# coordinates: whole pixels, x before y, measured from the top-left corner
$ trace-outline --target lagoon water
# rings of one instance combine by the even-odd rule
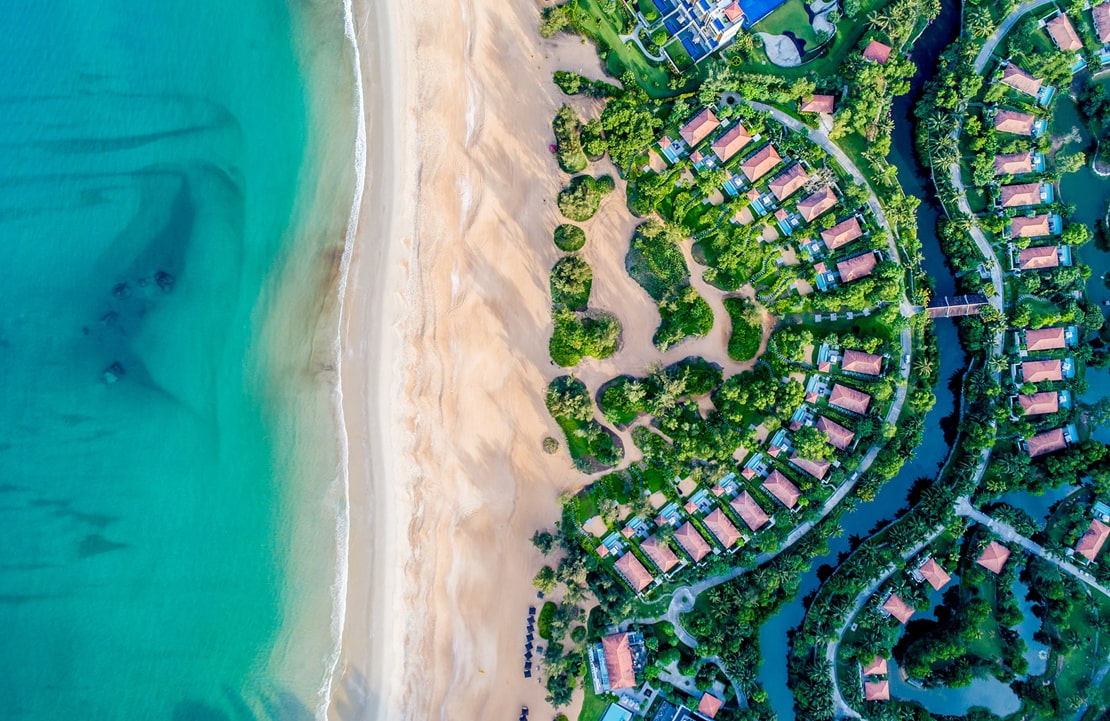
[[[266,0],[136,3],[119,0],[56,0],[46,3],[5,3],[0,9],[6,39],[0,48],[0,235],[5,249],[0,271],[0,583],[0,717],[11,721],[306,718],[320,705],[335,647],[334,593],[343,558],[336,542],[344,511],[330,369],[324,366],[326,303],[346,220],[322,219],[316,179],[325,155],[317,135],[327,122],[311,92],[305,48],[317,59],[344,47],[342,16]],[[330,185],[349,208],[354,181],[349,171]],[[337,141],[352,145],[353,112],[333,124]]]

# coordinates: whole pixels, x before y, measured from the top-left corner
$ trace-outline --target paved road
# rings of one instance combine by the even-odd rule
[[[1054,554],[1019,533],[1010,525],[986,515],[971,506],[967,497],[963,496],[958,499],[956,505],[957,514],[971,519],[989,528],[1004,540],[1009,542],[1018,544],[1026,550],[1058,567],[1064,572],[1072,576],[1105,595],[1110,597],[1110,589],[1100,583],[1090,574],[1080,569],[1072,563],[1060,559]]]
[[[1004,292],[1002,269],[1000,261],[991,245],[982,232],[977,223],[973,222],[969,231],[976,245],[983,256],[990,272],[994,293],[990,299],[991,305],[1001,312]],[[952,182],[957,194],[957,206],[960,211],[969,217],[973,217],[971,210],[966,197],[966,191],[959,162],[953,164],[949,170]]]
[[[974,66],[976,73],[982,73],[997,44],[1020,19],[1024,14],[1040,6],[1053,4],[1054,0],[1028,0],[1017,7],[1006,17],[992,35],[988,37],[984,46],[976,58]]]

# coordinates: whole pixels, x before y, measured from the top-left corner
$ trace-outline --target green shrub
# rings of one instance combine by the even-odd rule
[[[583,259],[577,256],[565,256],[557,261],[550,274],[550,286],[553,304],[572,310],[584,311],[588,304],[592,282],[592,269]]]
[[[561,250],[565,252],[574,252],[580,250],[584,245],[586,241],[586,236],[584,230],[577,226],[570,224],[561,224],[554,229],[554,243]]]
[[[556,604],[550,601],[544,603],[538,615],[536,624],[538,635],[545,640],[550,640],[550,627],[551,621],[556,611]]]
[[[588,175],[581,175],[573,178],[568,186],[559,192],[557,202],[560,212],[571,220],[582,222],[590,219],[596,212],[603,197],[615,188],[615,183],[611,177],[606,176],[596,179]]]
[[[586,123],[583,127],[581,133],[581,140],[584,152],[591,159],[596,160],[602,157],[607,151],[608,147],[600,120],[595,119]]]
[[[559,165],[566,173],[578,173],[584,170],[588,164],[588,160],[583,150],[580,134],[581,130],[581,122],[575,110],[569,106],[564,104],[557,112],[552,122],[552,126],[556,141],[556,152]]]
[[[577,468],[585,472],[594,472],[618,464],[623,456],[623,449],[614,434],[593,419],[594,406],[586,386],[580,381],[569,376],[560,376],[549,384],[545,399],[548,410],[564,432],[568,450]]]
[[[621,330],[620,324],[616,317],[605,313],[578,314],[564,309],[556,309],[553,314],[554,320],[554,328],[549,344],[549,353],[554,362],[563,367],[573,367],[585,356],[603,359],[615,352],[618,346]]]
[[[754,358],[758,351],[762,337],[762,315],[754,303],[744,298],[735,297],[724,299],[723,303],[730,317],[732,327],[728,345],[728,356],[735,361],[742,362]]]
[[[692,286],[686,285],[676,295],[659,304],[661,323],[653,337],[653,343],[660,351],[665,351],[687,337],[701,337],[707,335],[713,326],[713,316],[711,308]]]
[[[711,330],[713,322],[712,309],[689,283],[689,272],[683,256],[676,243],[679,237],[675,230],[657,221],[650,221],[638,227],[631,242],[626,259],[626,267],[629,273],[657,303],[661,318],[661,323],[652,340],[658,349],[665,350],[688,336],[704,336]]]

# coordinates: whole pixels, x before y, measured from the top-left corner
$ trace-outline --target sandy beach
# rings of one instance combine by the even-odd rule
[[[369,168],[349,277],[343,323],[342,387],[350,448],[350,566],[342,653],[333,687],[332,719],[449,719],[514,718],[525,704],[541,719],[545,693],[537,674],[527,681],[522,674],[525,615],[536,596],[530,580],[541,560],[529,540],[534,531],[557,520],[558,494],[581,484],[565,454],[544,455],[541,440],[556,430],[541,401],[544,387],[558,372],[546,356],[549,325],[547,274],[558,254],[550,240],[560,175],[549,150],[551,117],[561,97],[550,78],[556,66],[598,74],[594,49],[572,37],[542,44],[535,31],[539,4],[482,2],[398,4],[363,0],[354,7],[363,76]]]

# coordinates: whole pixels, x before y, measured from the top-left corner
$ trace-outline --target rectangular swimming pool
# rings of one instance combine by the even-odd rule
[[[785,0],[739,0],[739,4],[744,13],[745,17],[744,23],[746,27],[750,27],[768,15],[787,1]]]

